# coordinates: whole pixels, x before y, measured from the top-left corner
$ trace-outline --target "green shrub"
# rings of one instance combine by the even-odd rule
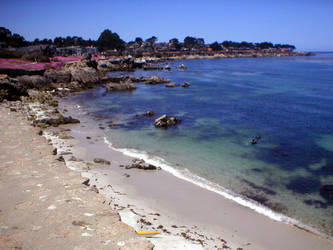
[[[50,61],[49,57],[48,57],[44,55],[42,54],[44,53],[38,52],[34,52],[29,54],[23,55],[22,59],[31,61],[44,62],[50,62]]]
[[[0,58],[21,58],[23,54],[19,52],[15,51],[11,51],[3,50],[4,51],[0,51]]]

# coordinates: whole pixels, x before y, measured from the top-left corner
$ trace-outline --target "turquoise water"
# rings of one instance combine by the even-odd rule
[[[319,53],[314,57],[207,59],[196,60],[176,61],[171,63],[172,68],[171,72],[153,72],[137,71],[132,74],[137,76],[157,74],[166,77],[179,84],[185,81],[191,82],[190,88],[167,88],[163,85],[150,86],[138,83],[138,89],[132,92],[121,92],[107,93],[102,87],[72,96],[68,101],[82,105],[96,122],[96,130],[100,126],[105,127],[105,136],[115,147],[137,149],[145,152],[150,155],[162,158],[175,169],[184,170],[208,180],[236,193],[254,200],[277,212],[287,215],[331,235],[333,234],[333,201],[320,194],[320,188],[326,184],[333,184],[333,53]],[[167,130],[154,128],[154,119],[165,113],[182,118],[182,123]],[[138,116],[147,110],[153,110],[157,114],[153,117]],[[177,70],[176,66],[183,63],[189,68],[185,71]],[[256,145],[251,144],[250,139],[261,136]],[[111,128],[107,126],[112,122],[118,126]],[[96,94],[98,98],[94,98],[92,93]]]

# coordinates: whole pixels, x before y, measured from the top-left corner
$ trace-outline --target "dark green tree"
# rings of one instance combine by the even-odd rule
[[[115,49],[118,51],[122,51],[125,47],[125,42],[121,39],[117,33],[113,33],[108,29],[107,29],[103,31],[99,37],[97,43],[99,50],[103,51],[111,49]]]

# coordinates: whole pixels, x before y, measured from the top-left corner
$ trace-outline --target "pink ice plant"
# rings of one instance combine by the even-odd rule
[[[8,59],[0,58],[0,68],[20,69],[31,70],[39,70],[44,69],[48,67],[56,69],[60,69],[64,64],[66,62],[73,61],[77,61],[81,59],[80,55],[75,57],[73,56],[69,57],[58,57],[50,58],[50,62],[41,62],[35,63],[37,62],[28,61],[20,59]]]

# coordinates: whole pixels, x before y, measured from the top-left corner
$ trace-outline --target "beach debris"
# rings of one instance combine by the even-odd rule
[[[180,69],[186,70],[187,68],[188,67],[183,64],[181,64],[177,67]]]
[[[87,178],[86,180],[81,183],[85,185],[87,186],[90,186],[89,181],[90,183],[90,179]]]
[[[155,120],[155,127],[160,128],[168,128],[168,127],[176,125],[180,123],[182,119],[178,118],[164,114],[165,115],[163,115]]]
[[[126,164],[125,169],[130,169],[135,168],[145,170],[154,170],[161,169],[151,164],[145,162],[144,160],[140,159],[133,159],[131,165],[127,165]]]
[[[59,161],[64,162],[65,162],[65,160],[63,156],[62,155],[56,159]]]
[[[94,158],[93,162],[94,160],[94,162],[100,164],[109,165],[112,163],[110,161],[100,158]]]
[[[151,232],[137,231],[136,233],[139,235],[147,235],[145,236],[160,234],[160,232]]]
[[[191,85],[190,84],[189,82],[184,82],[181,86],[181,87],[186,88],[187,88]]]

